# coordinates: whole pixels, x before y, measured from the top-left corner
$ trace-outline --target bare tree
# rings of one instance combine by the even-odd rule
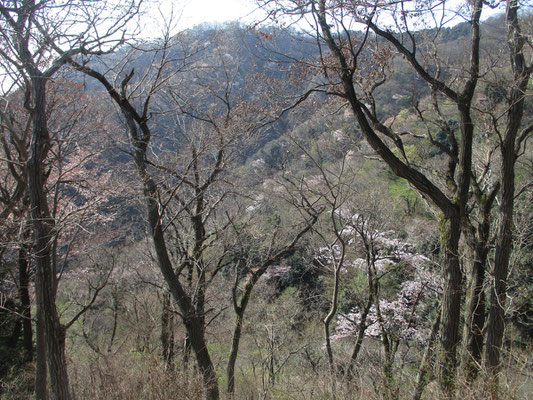
[[[476,132],[476,95],[480,89],[480,79],[487,70],[481,70],[481,15],[485,5],[482,1],[460,4],[455,8],[448,2],[416,2],[416,12],[411,2],[376,3],[372,2],[333,2],[322,0],[305,2],[287,1],[265,1],[259,3],[274,16],[284,15],[306,21],[317,38],[327,49],[322,50],[318,65],[326,79],[325,85],[316,89],[340,97],[350,107],[367,142],[396,175],[405,179],[440,211],[441,239],[445,285],[442,304],[440,338],[442,350],[440,382],[443,390],[449,394],[453,393],[459,340],[459,328],[463,274],[460,267],[459,242],[463,228],[471,231],[468,220],[472,209],[469,204],[472,187],[483,188],[481,193],[490,207],[498,191],[496,182],[485,186],[475,170],[473,162],[473,139]],[[425,81],[432,96],[434,119],[444,134],[445,141],[438,139],[430,128],[423,137],[444,154],[443,178],[430,179],[406,149],[413,132],[394,129],[392,124],[383,122],[374,94],[387,79],[387,73],[392,54],[390,49],[395,49],[404,58],[421,80]],[[516,65],[514,81],[511,85],[514,98],[502,115],[507,115],[506,130],[517,133],[521,125],[525,85],[529,80],[529,71],[523,58],[517,57],[525,40],[519,29],[520,21],[514,16],[518,7],[518,3],[508,2],[507,16],[511,58]],[[469,21],[470,37],[460,69],[453,71],[442,54],[444,43],[439,40],[446,22],[459,16]],[[500,148],[507,165],[502,167],[501,186],[508,185],[507,192],[512,192],[513,175],[509,172],[504,180],[505,171],[511,169],[521,144],[530,132],[527,127],[521,136],[512,132],[508,137],[501,133]],[[505,266],[512,232],[509,218],[508,224],[500,229],[498,236],[498,254],[496,264]],[[443,110],[443,97],[454,104],[457,124],[450,122]],[[477,239],[482,254],[488,246],[483,228]],[[473,282],[474,304],[479,306],[479,284]],[[497,292],[502,293],[504,278],[497,279]],[[492,345],[494,335],[489,333],[491,348],[486,354],[491,354],[497,346]],[[490,321],[502,320],[492,311]],[[482,214],[487,206],[485,202],[479,205]],[[479,327],[471,330],[479,338]],[[513,197],[502,193],[502,199]],[[507,203],[506,213],[513,208]],[[475,315],[481,308],[468,314]],[[358,26],[363,31],[354,31]],[[496,271],[507,269],[498,267]]]
[[[203,303],[199,304],[201,308],[198,313],[194,300],[180,280],[180,269],[175,268],[165,237],[165,229],[163,219],[163,210],[159,201],[160,195],[160,190],[153,176],[148,169],[147,154],[152,134],[149,124],[150,101],[161,83],[159,79],[149,82],[148,90],[142,100],[141,112],[136,106],[128,91],[128,85],[135,74],[133,70],[120,82],[120,88],[115,88],[110,80],[104,75],[87,65],[78,64],[75,60],[70,60],[74,67],[102,83],[120,110],[126,121],[129,136],[133,150],[133,158],[143,186],[143,190],[146,203],[149,227],[159,266],[173,296],[179,307],[181,315],[189,336],[192,348],[195,353],[200,372],[203,378],[206,399],[218,399],[219,395],[216,374],[208,350],[205,335],[205,315],[203,311]],[[164,48],[161,66],[156,73],[156,77],[163,72],[167,62],[166,55],[168,48]],[[200,269],[200,290],[206,289],[201,286],[206,280],[204,270]],[[205,238],[202,234],[198,239],[200,247]],[[196,226],[201,234],[202,227],[201,222]],[[204,293],[200,292],[201,301]]]
[[[261,277],[267,272],[270,267],[279,263],[294,250],[296,246],[303,236],[312,229],[318,218],[320,210],[313,204],[301,200],[300,206],[307,220],[301,229],[293,234],[292,238],[286,239],[287,243],[279,243],[278,235],[281,228],[277,227],[273,234],[262,242],[269,243],[265,253],[260,255],[256,254],[257,250],[250,247],[250,243],[246,239],[242,224],[231,223],[240,247],[240,253],[235,266],[235,282],[232,289],[232,302],[235,315],[235,321],[232,338],[232,344],[227,364],[227,392],[233,395],[235,388],[235,366],[237,359],[244,321],[244,316],[255,286]]]
[[[14,94],[8,99],[3,99],[4,106],[0,113],[0,123],[2,150],[2,159],[5,163],[6,168],[2,170],[2,181],[0,185],[1,196],[0,201],[2,205],[1,217],[3,228],[1,247],[2,260],[11,244],[17,243],[18,247],[17,263],[18,267],[18,287],[20,306],[19,311],[23,328],[25,359],[29,361],[33,360],[33,343],[32,334],[30,292],[31,272],[29,266],[29,256],[31,249],[29,238],[31,232],[27,224],[28,201],[27,192],[27,180],[26,165],[29,146],[29,133],[31,125],[28,117],[25,113],[21,101],[21,92],[18,96]]]
[[[302,146],[298,143],[297,139],[290,137],[293,141],[316,168],[317,175],[306,179],[302,178],[292,184],[299,189],[300,195],[309,203],[316,203],[326,210],[327,220],[324,227],[313,230],[319,236],[329,256],[323,263],[318,255],[315,260],[323,269],[329,268],[333,274],[333,285],[329,309],[323,320],[325,344],[330,371],[333,377],[337,371],[331,341],[331,324],[337,314],[339,293],[341,289],[341,272],[345,267],[345,262],[349,252],[350,244],[346,232],[351,229],[352,217],[349,210],[355,193],[354,172],[347,159],[346,155],[342,155],[338,166],[328,167],[323,164],[322,156],[325,152],[334,153],[336,148],[329,148],[321,150],[316,158],[312,155]],[[369,303],[371,303],[371,294],[369,294]],[[367,322],[363,321],[362,326]]]
[[[73,67],[101,83],[119,108],[126,124],[134,162],[142,184],[149,226],[158,264],[176,302],[187,332],[187,340],[194,353],[203,381],[206,399],[215,399],[220,397],[216,374],[207,345],[206,329],[213,309],[209,307],[208,286],[231,261],[224,239],[232,225],[236,223],[238,210],[227,205],[237,202],[240,195],[232,180],[230,166],[235,165],[252,136],[272,120],[259,100],[249,96],[246,79],[242,76],[239,61],[227,53],[216,53],[212,58],[196,59],[197,49],[180,51],[178,47],[187,44],[179,41],[179,37],[172,38],[168,30],[162,40],[153,44],[150,67],[137,73],[127,68],[129,57],[122,58],[114,68],[101,72],[90,64],[74,59],[68,60]],[[302,235],[310,229],[307,224],[287,244],[271,250],[267,257],[249,271],[249,279],[240,302],[234,302],[237,319],[229,370],[236,360],[243,315],[254,285],[267,268],[291,250]],[[164,125],[166,137],[161,136],[161,150],[152,129],[152,116],[158,114],[169,116]]]
[[[44,326],[48,362],[53,398],[62,399],[70,398],[65,356],[65,327],[60,321],[55,302],[59,272],[56,268],[53,241],[55,223],[47,194],[45,190],[47,178],[44,168],[52,146],[47,111],[47,83],[62,67],[69,58],[81,54],[99,53],[110,50],[124,39],[122,33],[126,25],[139,9],[136,1],[128,2],[127,6],[118,6],[111,12],[110,3],[105,2],[90,4],[81,0],[38,1],[4,1],[0,7],[0,33],[3,43],[0,53],[1,61],[14,85],[23,89],[28,95],[26,105],[31,114],[32,128],[31,141],[27,167],[28,181],[28,193],[34,239],[33,249],[36,268],[36,283],[37,313]],[[39,399],[47,396],[43,393],[37,393]]]

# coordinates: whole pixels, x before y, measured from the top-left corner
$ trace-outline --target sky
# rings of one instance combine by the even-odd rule
[[[154,19],[159,20],[163,17],[168,19],[170,15],[174,15],[175,25],[175,30],[181,31],[203,23],[220,23],[228,21],[239,21],[245,24],[255,22],[262,19],[264,14],[257,10],[257,6],[255,0],[145,0],[149,4],[151,9],[150,13]],[[150,32],[145,36],[160,37],[157,31],[161,32],[161,24],[158,22],[151,24]],[[484,19],[498,12],[502,12],[502,8],[495,10],[485,7],[483,14]],[[462,19],[458,18],[450,21],[450,26],[463,21]],[[450,1],[450,8],[454,4],[456,4],[456,1]],[[525,0],[528,3],[532,0]],[[306,24],[304,28],[308,28]]]
[[[254,0],[153,0],[149,3],[152,9],[150,12],[154,19],[168,18],[173,15],[178,30],[184,30],[205,22],[212,23],[219,23],[229,21],[240,21],[244,23],[251,22],[253,19],[254,10],[257,8]],[[160,7],[155,6],[160,2]],[[157,25],[153,30],[157,30]]]

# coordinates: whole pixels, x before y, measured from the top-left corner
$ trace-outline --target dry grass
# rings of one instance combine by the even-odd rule
[[[202,398],[202,389],[200,380],[194,372],[168,371],[160,361],[151,356],[133,354],[118,354],[111,357],[99,357],[77,363],[71,367],[70,372],[71,382],[77,399],[106,400],[137,400],[141,399],[152,400],[166,399],[170,398],[184,400],[196,400]]]
[[[70,377],[75,399],[84,400],[157,400],[161,399],[198,400],[202,398],[202,387],[200,378],[192,369],[185,371],[168,371],[158,357],[147,354],[123,351],[114,355],[98,356],[93,353],[78,353],[77,358],[70,361]],[[233,400],[378,400],[383,398],[381,388],[383,377],[378,361],[367,355],[358,366],[352,379],[348,380],[338,375],[332,376],[327,369],[321,368],[314,371],[303,363],[293,363],[290,368],[278,376],[272,385],[264,381],[263,376],[241,368],[236,377],[236,392]],[[515,351],[512,359],[507,358],[505,367],[500,378],[500,399],[528,400],[533,392],[533,378],[528,350]],[[31,364],[8,384],[3,386],[2,400],[28,399],[33,381]],[[458,383],[458,398],[462,400],[475,400],[489,398],[486,385],[487,377],[482,374],[474,384],[466,384],[459,376]],[[414,386],[414,371],[395,369],[395,375],[398,400],[410,399]],[[439,400],[444,397],[434,380],[425,389],[423,398],[429,400]],[[219,370],[221,399],[230,399],[224,391],[223,370]]]
[[[34,385],[34,366],[31,362],[24,367],[17,367],[12,370],[10,374],[7,375],[3,381],[0,381],[0,399],[5,400],[17,400],[30,398],[32,394]]]

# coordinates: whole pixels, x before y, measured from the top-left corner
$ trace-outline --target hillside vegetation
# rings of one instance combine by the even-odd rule
[[[5,78],[0,105],[0,395],[1,399],[408,399],[528,399],[533,390],[531,350],[533,335],[533,153],[528,145],[533,128],[531,15],[526,6],[513,18],[517,3],[509,0],[507,12],[479,22],[480,0],[463,10],[466,21],[452,26],[418,22],[409,29],[410,12],[397,19],[396,29],[381,27],[379,15],[340,2],[258,1],[273,20],[249,28],[235,23],[201,26],[151,42],[118,35],[137,16],[135,7],[102,12],[111,2],[45,1],[8,1],[0,7],[0,63]],[[315,32],[282,25],[294,15],[314,19]],[[87,31],[60,36],[74,19],[79,32],[86,14]],[[383,7],[382,12],[396,16],[399,9]],[[420,22],[429,11],[420,4]]]

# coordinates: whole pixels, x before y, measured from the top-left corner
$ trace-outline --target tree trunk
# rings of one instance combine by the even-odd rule
[[[395,353],[395,347],[385,327],[383,318],[381,312],[380,307],[379,286],[378,282],[374,282],[373,287],[373,296],[375,300],[376,318],[381,330],[381,341],[384,353],[384,361],[382,366],[384,382],[383,387],[383,398],[386,400],[394,400],[398,399],[398,392],[395,386],[393,371],[393,364]]]
[[[474,187],[477,204],[479,208],[479,222],[476,228],[472,226],[465,230],[465,235],[473,256],[470,282],[467,302],[465,312],[464,341],[463,362],[466,380],[470,382],[475,380],[480,370],[484,340],[484,327],[486,319],[486,303],[484,289],[484,283],[488,257],[491,221],[491,210],[500,186],[498,182],[489,193],[482,193],[478,186]]]
[[[200,320],[194,317],[184,321],[190,336],[191,347],[195,355],[200,373],[201,373],[204,389],[204,400],[219,400],[219,393],[218,382],[215,370],[209,354],[205,337],[203,325]]]
[[[330,309],[323,321],[324,327],[325,341],[328,358],[329,367],[332,374],[333,379],[335,371],[333,351],[331,346],[330,327],[331,322],[337,312],[338,302],[339,281],[340,269],[342,267],[344,258],[344,254],[345,250],[343,241],[342,244],[342,253],[341,258],[338,263],[335,267],[334,272],[334,285],[331,300],[331,304]]]
[[[431,330],[431,334],[422,357],[417,375],[415,391],[413,395],[413,400],[421,400],[423,391],[428,382],[428,375],[429,375],[432,363],[431,361],[435,343],[436,342],[439,330],[441,314],[439,309],[436,316]]]
[[[39,277],[36,275],[35,279],[37,308],[36,312],[37,316],[36,329],[36,354],[35,377],[35,396],[36,400],[48,400],[47,376],[46,353],[46,344],[44,332],[44,320],[42,314],[40,296],[41,296],[39,292],[40,285],[38,281]]]
[[[510,105],[507,114],[506,129],[501,146],[501,177],[502,193],[500,205],[500,221],[498,229],[495,253],[494,272],[494,281],[491,286],[489,315],[487,327],[487,338],[485,358],[486,366],[490,375],[491,397],[496,398],[498,394],[498,377],[500,369],[501,357],[505,326],[505,312],[508,268],[512,248],[515,187],[515,163],[523,137],[518,138],[518,132],[521,126],[524,108],[525,95],[532,69],[526,66],[523,48],[526,41],[521,32],[518,14],[519,4],[517,0],[508,0],[507,5],[506,16],[508,40],[512,68],[515,81],[510,89],[509,98]]]
[[[353,374],[353,369],[359,354],[361,348],[365,333],[366,329],[366,321],[371,307],[373,303],[373,297],[371,293],[369,293],[368,299],[362,314],[361,315],[361,319],[359,323],[358,329],[358,333],[354,347],[351,355],[349,364],[348,369],[348,375],[350,378]]]
[[[40,293],[39,299],[44,326],[44,331],[47,348],[48,366],[53,400],[70,400],[69,385],[68,381],[65,354],[65,331],[60,322],[55,302],[57,280],[52,261],[52,249],[54,222],[50,214],[45,188],[45,180],[43,168],[50,144],[46,116],[46,78],[35,68],[32,75],[32,87],[33,101],[32,118],[33,126],[32,139],[30,145],[30,157],[28,163],[28,185],[31,208],[31,214],[34,237],[34,256],[36,267],[36,274],[40,277],[36,281],[40,287],[37,289]]]
[[[376,285],[373,264],[373,259],[372,250],[363,234],[361,235],[365,245],[366,253],[367,272],[368,294],[367,302],[360,319],[358,330],[358,334],[350,360],[348,368],[348,375],[350,378],[353,374],[353,369],[362,345],[366,328],[366,321],[372,305],[374,301],[374,286]]]
[[[190,343],[189,334],[190,333],[186,332],[184,341],[182,358],[183,366],[186,370],[188,367],[189,363],[189,359],[191,352],[191,347]]]
[[[64,328],[60,326],[55,325],[47,329],[48,335],[46,336],[48,352],[48,362],[50,374],[50,382],[52,394],[52,399],[57,400],[66,400],[71,398],[66,366],[65,347],[65,342],[66,332]],[[56,324],[56,321],[52,318],[45,318],[45,324]]]
[[[209,354],[203,324],[203,315],[198,316],[189,296],[188,296],[175,273],[167,251],[166,243],[161,223],[161,217],[159,213],[159,206],[156,200],[156,194],[157,190],[152,178],[147,174],[144,164],[144,152],[140,153],[138,148],[137,150],[135,160],[141,177],[144,183],[144,193],[147,204],[148,218],[152,239],[160,268],[174,298],[183,314],[184,322],[190,342],[191,347],[195,355],[200,372],[202,376],[204,389],[204,398],[207,400],[218,400],[219,396],[219,391],[216,373]]]
[[[461,231],[460,226],[460,220],[457,216],[447,219],[442,218],[441,223],[441,246],[443,246],[443,271],[444,283],[441,316],[441,336],[440,340],[441,354],[439,383],[443,392],[452,397],[455,390],[456,364],[457,360],[456,357],[459,340],[459,329],[460,319],[462,275],[460,265],[458,250],[459,240]]]
[[[192,349],[195,354],[198,366],[203,379],[204,391],[204,398],[207,400],[218,400],[219,394],[217,379],[215,370],[208,351],[203,324],[203,316],[198,317],[189,297],[184,290],[180,282],[178,277],[174,272],[167,250],[160,218],[158,205],[155,199],[156,191],[155,185],[152,179],[148,176],[144,170],[144,165],[141,165],[140,172],[145,184],[145,197],[147,202],[148,216],[153,242],[158,260],[159,266],[166,281],[175,300],[179,306],[184,318],[184,322]]]
[[[466,378],[468,382],[474,381],[480,369],[484,340],[483,330],[486,318],[486,313],[485,309],[486,305],[484,289],[484,282],[488,252],[488,237],[490,226],[487,218],[487,223],[480,227],[480,235],[474,244],[473,258],[471,276],[465,312],[464,341],[463,362]]]
[[[477,376],[480,367],[483,348],[483,329],[486,317],[485,306],[485,295],[483,289],[486,259],[484,260],[477,258],[479,255],[476,250],[476,257],[472,265],[471,279],[465,313],[464,340],[464,347],[463,362],[465,371],[465,375],[468,382],[474,381]]]
[[[45,258],[36,255],[37,274],[41,275],[37,281],[41,284],[41,310],[44,328],[44,336],[46,344],[46,352],[52,397],[55,400],[67,400],[71,398],[69,388],[66,364],[65,351],[65,328],[61,325],[55,304],[55,274],[50,274],[51,270],[43,271],[43,266],[51,266],[50,258]],[[39,245],[34,247],[38,249]]]
[[[459,340],[459,330],[462,276],[459,259],[458,246],[461,233],[461,219],[464,215],[469,192],[471,171],[473,124],[470,117],[470,105],[477,82],[479,66],[479,18],[482,4],[481,0],[476,0],[473,12],[473,20],[471,58],[471,76],[465,85],[464,92],[460,95],[447,88],[446,85],[431,78],[410,52],[388,31],[382,31],[369,21],[368,26],[395,46],[404,55],[422,77],[431,85],[436,86],[457,104],[461,122],[461,138],[458,154],[458,179],[455,199],[451,199],[444,193],[420,171],[405,163],[395,155],[389,146],[380,138],[367,117],[353,83],[353,75],[346,56],[336,42],[327,19],[326,2],[321,0],[318,5],[317,17],[325,41],[338,62],[338,68],[344,91],[343,96],[349,103],[364,136],[368,143],[379,156],[392,170],[397,176],[405,179],[435,204],[443,212],[441,231],[441,247],[443,251],[443,267],[444,289],[442,304],[441,351],[441,368],[440,383],[443,390],[449,395],[453,395],[456,371],[456,353]]]
[[[514,197],[514,149],[512,156],[506,159],[504,156],[502,168],[503,190],[500,208],[501,219],[498,229],[498,235],[495,253],[494,272],[493,274],[494,280],[491,286],[490,295],[490,303],[489,316],[487,326],[487,338],[485,360],[490,377],[491,390],[493,393],[493,397],[496,397],[498,382],[498,376],[500,368],[501,349],[503,342],[505,325],[506,285],[507,280],[509,260],[511,251],[512,240]]]
[[[502,164],[502,196],[500,206],[500,222],[498,228],[493,277],[490,293],[490,305],[487,329],[487,338],[485,360],[488,371],[490,375],[493,397],[497,396],[498,376],[500,368],[501,349],[503,342],[505,323],[505,312],[508,269],[513,237],[514,185],[514,165],[516,158],[514,150],[514,140],[511,142],[504,146]]]
[[[21,305],[21,309],[23,332],[23,339],[24,357],[25,361],[33,361],[33,338],[31,314],[31,303],[29,293],[29,287],[30,283],[28,259],[28,251],[23,243],[19,249],[18,259],[19,279],[19,294]]]
[[[235,366],[237,358],[240,340],[242,330],[244,309],[240,308],[236,313],[235,318],[235,323],[232,341],[232,345],[227,365],[227,391],[232,398],[235,388]]]
[[[174,367],[174,349],[173,326],[173,319],[171,307],[171,301],[170,294],[164,292],[162,304],[163,306],[161,317],[161,332],[162,358],[165,363],[168,370],[172,370]]]
[[[237,359],[245,312],[254,287],[258,280],[266,271],[270,265],[285,253],[281,252],[261,265],[255,272],[251,272],[245,284],[244,290],[240,298],[239,305],[237,302],[236,294],[238,282],[237,276],[232,291],[233,306],[235,314],[235,322],[232,341],[232,345],[227,365],[227,391],[231,398],[233,397],[235,386],[235,365]]]

